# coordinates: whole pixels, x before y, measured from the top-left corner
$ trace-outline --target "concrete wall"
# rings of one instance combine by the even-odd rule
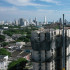
[[[41,54],[41,61],[45,61],[45,60],[47,58],[47,59],[50,59],[50,57],[52,56],[52,60],[50,60],[50,62],[47,62],[47,63],[45,62],[43,63],[41,62],[41,64],[42,65],[41,68],[42,68],[42,70],[45,70],[45,68],[47,67],[47,70],[58,70],[56,69],[56,63],[58,63],[60,65],[59,62],[56,62],[54,58],[55,58],[56,55],[56,50],[55,49],[57,48],[55,44],[55,39],[57,35],[59,35],[59,34],[62,35],[63,30],[59,30],[58,28],[57,30],[52,30],[50,29],[50,32],[49,33],[50,33],[50,38],[52,38],[52,43],[50,44],[51,45],[50,49],[48,51],[46,50],[46,52],[45,52],[45,49],[41,49],[41,53],[40,54]],[[66,68],[67,70],[70,70],[70,29],[67,30],[67,47],[66,47]],[[42,30],[42,31],[34,31],[34,32],[32,32],[32,36],[31,39],[32,39],[32,41],[34,41],[34,38],[39,39],[35,37],[38,37],[38,35],[40,33],[40,41],[44,41],[45,39],[49,39],[45,37],[45,34],[48,32],[48,30],[46,30],[46,33],[45,30]],[[38,61],[40,61],[38,60],[39,59],[39,53],[38,52],[39,52],[38,50],[37,51],[33,49],[33,51],[32,51],[32,58]],[[33,70],[39,70],[39,62],[35,63],[34,61],[33,66],[34,67]],[[59,53],[57,52],[57,56],[60,53],[60,51],[62,52],[62,48],[60,49]],[[46,44],[43,44],[43,46],[42,47],[46,46],[47,47],[47,45]],[[60,62],[62,66],[62,59],[60,60]],[[41,48],[40,46],[39,48]],[[59,50],[57,49],[57,51]],[[62,55],[60,54],[60,56]],[[45,63],[47,64],[45,65]],[[62,47],[62,46],[59,46]],[[60,45],[62,45],[60,44]],[[52,51],[52,50],[54,50]],[[34,44],[33,44],[34,45]],[[42,45],[42,44],[41,45]],[[59,47],[58,47],[59,48]],[[43,68],[42,67],[43,67]],[[61,68],[60,69],[61,69]]]

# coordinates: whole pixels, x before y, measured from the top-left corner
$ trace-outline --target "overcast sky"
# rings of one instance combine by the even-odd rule
[[[29,18],[35,19],[33,18],[37,17],[37,20],[40,21],[44,21],[44,16],[48,17],[47,18],[47,21],[51,21],[55,20],[55,21],[59,19],[61,17],[62,19],[62,14],[65,14],[65,18],[69,21],[70,21],[70,0],[0,0],[0,20],[10,20],[8,21],[13,20],[20,18],[22,18],[31,19]]]

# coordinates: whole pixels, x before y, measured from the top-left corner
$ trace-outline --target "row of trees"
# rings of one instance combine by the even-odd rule
[[[8,70],[29,70],[25,68],[27,61],[27,60],[23,58],[19,58],[18,60],[14,61],[11,62],[8,66]]]

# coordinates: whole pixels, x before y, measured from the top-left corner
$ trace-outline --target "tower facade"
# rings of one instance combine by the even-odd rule
[[[60,33],[59,30],[47,29],[45,30],[41,29],[43,30],[33,31],[31,35],[33,36],[31,36],[31,40],[32,50],[33,48],[32,52],[32,56],[33,70],[62,70],[62,67],[63,63],[62,65],[63,57],[63,35],[62,37],[63,30],[60,30]],[[64,51],[65,55],[65,60],[66,70],[69,70],[70,68],[69,64],[70,66],[70,29],[69,29],[64,31],[65,37],[65,53]]]
[[[52,66],[54,62],[55,61],[51,60],[52,54],[53,54],[50,49],[51,49],[51,47],[53,36],[52,37],[53,33],[53,31],[52,29],[49,33],[49,30],[45,31],[44,30],[41,30],[37,31],[33,31],[31,35],[32,35],[31,38],[32,50],[33,48],[32,53],[32,58],[33,66],[33,70],[53,70],[51,69],[55,67],[56,66],[52,67]],[[54,65],[55,65],[55,64],[54,63]]]
[[[44,20],[44,24],[47,24],[47,19],[45,15]]]
[[[20,18],[19,21],[20,26],[27,26],[27,20],[22,18]]]

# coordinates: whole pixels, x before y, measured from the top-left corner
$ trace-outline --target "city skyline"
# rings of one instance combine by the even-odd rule
[[[40,21],[44,21],[44,16],[46,16],[48,22],[49,21],[54,21],[52,20],[56,21],[61,17],[62,19],[62,14],[65,14],[65,18],[69,21],[70,17],[69,18],[70,14],[70,9],[69,11],[70,7],[69,9],[70,4],[69,6],[70,2],[69,4],[70,1],[68,0],[64,1],[62,0],[56,1],[58,0],[14,0],[16,1],[12,0],[0,0],[0,21],[5,20],[11,20],[9,21],[16,19],[22,18],[31,19],[29,18],[34,19],[36,16],[37,18],[37,20]]]

